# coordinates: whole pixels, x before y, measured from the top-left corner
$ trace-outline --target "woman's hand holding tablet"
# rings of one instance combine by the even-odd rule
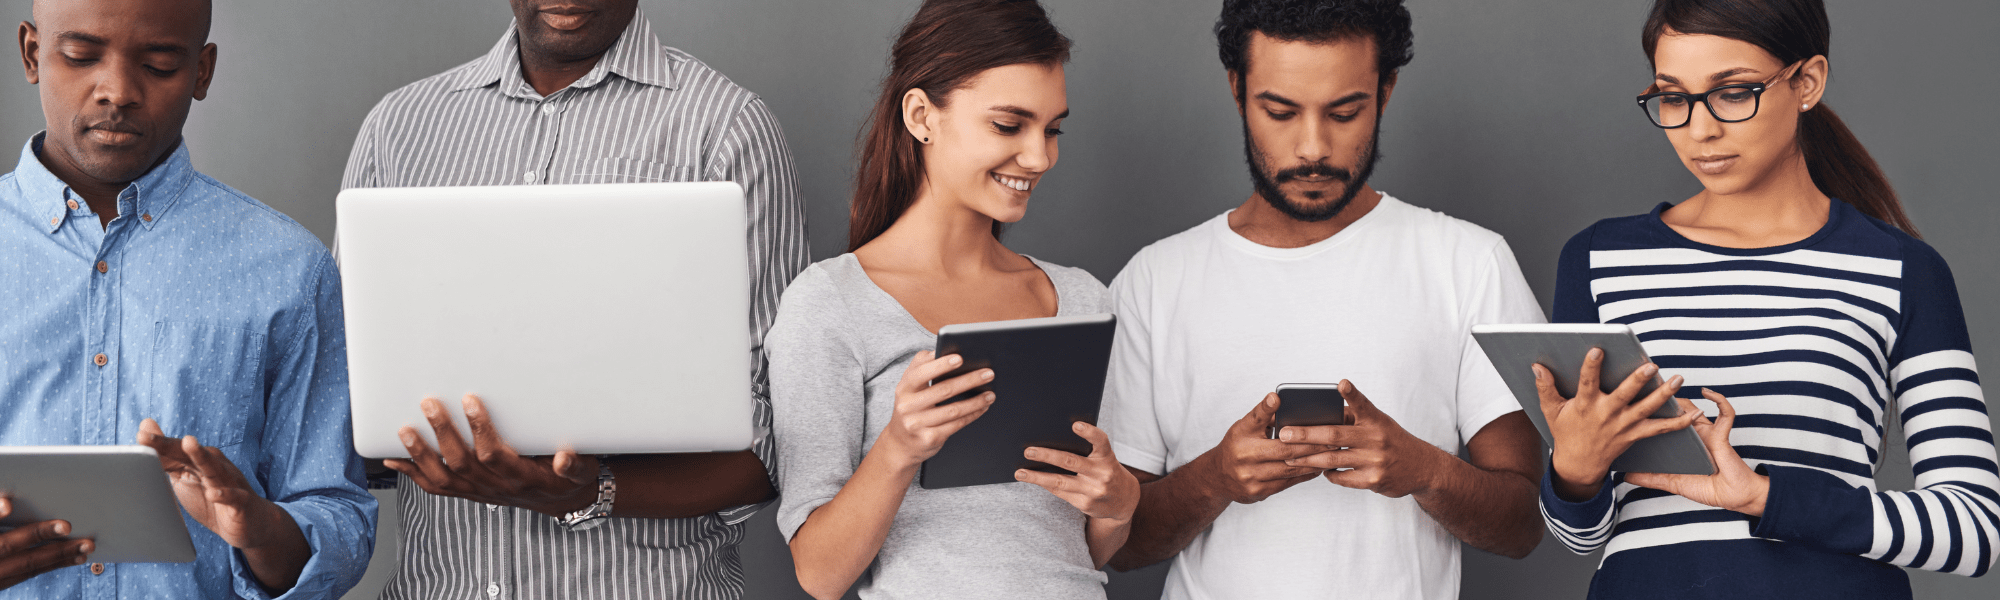
[[[1092,450],[1088,457],[1050,448],[1030,447],[1024,450],[1023,457],[1072,471],[1076,475],[1063,475],[1020,468],[1014,473],[1018,480],[1041,486],[1092,518],[1128,522],[1137,506],[1139,495],[1139,482],[1115,457],[1106,433],[1094,425],[1080,421],[1073,424],[1072,430],[1091,443]]]
[[[927,460],[937,454],[949,437],[984,414],[997,397],[990,391],[962,401],[945,402],[964,392],[992,381],[996,375],[992,369],[981,369],[932,384],[933,380],[950,372],[962,364],[964,360],[956,354],[938,358],[930,351],[919,351],[895,387],[896,399],[893,416],[869,453],[887,450],[897,469],[915,471]]]
[[[1594,348],[1584,358],[1575,398],[1565,398],[1557,391],[1553,375],[1539,363],[1532,366],[1543,412],[1553,439],[1552,462],[1556,492],[1571,501],[1581,501],[1596,496],[1610,470],[1612,462],[1639,440],[1687,428],[1703,414],[1684,400],[1679,400],[1682,410],[1679,416],[1667,418],[1651,417],[1680,389],[1683,379],[1677,375],[1669,379],[1642,400],[1634,401],[1640,390],[1658,373],[1658,366],[1649,362],[1638,368],[1610,393],[1600,391],[1603,350]]]

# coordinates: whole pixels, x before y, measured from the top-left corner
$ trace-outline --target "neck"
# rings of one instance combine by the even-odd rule
[[[1715,230],[1728,233],[1744,242],[1770,243],[1770,238],[1792,238],[1803,232],[1808,236],[1827,222],[1830,199],[1813,182],[1802,154],[1794,153],[1771,176],[1747,189],[1727,194],[1705,190],[1672,210],[1676,215],[1668,224]]]
[[[609,48],[587,57],[579,59],[563,59],[530,51],[525,44],[520,47],[520,60],[523,78],[541,95],[546,97],[569,86],[590,72],[602,59]]]
[[[864,246],[863,250],[877,249],[870,258],[881,257],[892,261],[902,268],[938,271],[948,276],[993,270],[1011,253],[992,235],[993,219],[960,204],[938,198],[927,187],[918,198],[885,232]]]
[[[145,171],[131,180],[115,182],[101,180],[89,175],[68,161],[68,154],[49,147],[44,137],[44,146],[37,151],[36,155],[41,164],[85,201],[100,218],[100,224],[108,227],[109,222],[118,216],[117,198],[133,181],[156,168],[173,156],[173,151],[164,153]]]
[[[1348,205],[1333,217],[1324,221],[1312,222],[1298,220],[1280,211],[1258,194],[1254,194],[1229,215],[1228,222],[1232,230],[1254,243],[1275,248],[1295,248],[1307,246],[1334,236],[1373,210],[1380,203],[1381,195],[1368,184],[1364,184]]]

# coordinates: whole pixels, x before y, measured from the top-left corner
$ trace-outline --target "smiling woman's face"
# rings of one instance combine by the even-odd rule
[[[1044,174],[1056,164],[1061,123],[1068,114],[1064,73],[1062,66],[1021,64],[992,68],[974,77],[968,84],[950,94],[945,108],[926,112],[920,123],[910,123],[912,135],[931,140],[920,147],[925,165],[926,197],[956,203],[1000,222],[1014,223],[1024,217],[1028,199]]]
[[[1705,103],[1693,107],[1686,126],[1663,130],[1684,165],[1697,177],[1711,194],[1728,195],[1756,189],[1780,171],[1788,162],[1800,159],[1797,137],[1800,115],[1807,104],[1818,103],[1820,87],[1811,75],[1800,77],[1800,68],[1782,63],[1775,56],[1748,42],[1710,35],[1683,35],[1670,30],[1659,38],[1654,57],[1656,91],[1698,94],[1723,85],[1743,83],[1767,83],[1754,118],[1730,124],[1717,121]]]

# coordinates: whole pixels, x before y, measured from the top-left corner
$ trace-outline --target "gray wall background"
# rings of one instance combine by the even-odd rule
[[[1376,186],[1406,200],[1480,224],[1507,236],[1532,286],[1547,304],[1561,243],[1596,219],[1642,212],[1661,200],[1679,201],[1700,188],[1629,102],[1650,80],[1636,37],[1648,4],[1645,0],[1412,0],[1418,47],[1386,115]],[[1087,269],[1108,282],[1138,248],[1233,207],[1250,192],[1242,164],[1240,132],[1209,31],[1220,3],[1215,0],[1044,0],[1058,25],[1076,41],[1062,159],[1007,242],[1021,252]],[[221,48],[211,99],[197,104],[186,131],[198,168],[284,211],[327,240],[333,231],[333,201],[348,150],[363,115],[389,90],[467,61],[488,50],[510,21],[504,0],[218,0],[213,39]],[[2000,77],[1989,63],[2000,56],[2000,4],[1988,0],[1828,1],[1835,29],[1830,100],[1889,173],[1928,239],[1953,265],[1977,350],[1990,366],[2000,360],[2000,258],[1991,244],[2000,209],[1981,177],[2000,161],[2000,115],[1990,108]],[[645,0],[641,5],[666,43],[691,52],[765,98],[783,125],[800,169],[816,260],[843,248],[853,140],[885,65],[888,45],[918,0]],[[1548,538],[1530,558],[1516,562],[1468,549],[1465,555],[1464,598],[1580,597],[1598,558],[1574,556]],[[742,551],[751,599],[805,598],[793,582],[790,558],[767,512],[756,519]],[[17,79],[0,87],[0,140],[18,144],[43,127],[34,88]],[[1910,572],[1920,598],[2000,597],[2000,580]],[[393,493],[388,493],[375,566],[353,597],[374,597],[400,546]],[[1112,575],[1111,598],[1156,598],[1164,567]],[[1898,443],[1880,480],[1885,489],[1907,488],[1911,475]],[[30,0],[4,0],[5,17],[28,19]]]

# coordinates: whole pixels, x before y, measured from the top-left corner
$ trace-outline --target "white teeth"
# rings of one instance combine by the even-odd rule
[[[997,174],[990,174],[996,181],[1006,186],[1019,191],[1027,191],[1033,186],[1026,180],[1004,176]]]

